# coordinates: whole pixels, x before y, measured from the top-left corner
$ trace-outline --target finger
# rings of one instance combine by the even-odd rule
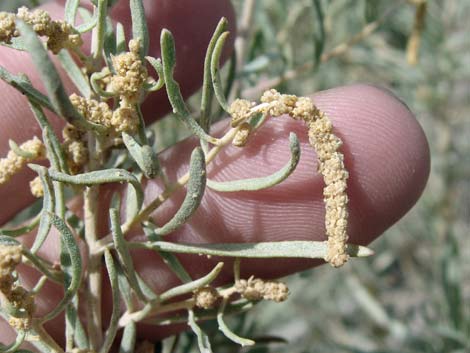
[[[195,2],[191,0],[178,1],[154,0],[147,0],[145,4],[150,36],[150,49],[149,54],[159,58],[160,53],[159,35],[162,28],[168,28],[174,33],[176,45],[177,64],[175,75],[181,86],[183,95],[187,97],[196,91],[202,83],[204,57],[206,48],[218,21],[223,16],[228,18],[233,33],[234,31],[234,16],[233,9],[229,0],[207,0]],[[23,142],[35,136],[41,137],[40,130],[29,108],[25,97],[4,82],[0,80],[0,91],[2,95],[2,108],[0,112],[0,119],[2,126],[0,133],[0,156],[5,156],[9,149],[8,144],[8,138],[18,142]],[[34,174],[30,171],[26,170],[14,177],[11,182],[5,185],[0,185],[0,198],[9,207],[3,207],[0,211],[0,225],[7,221],[10,217],[32,202],[33,198],[29,191],[28,182],[34,178]],[[45,91],[28,53],[16,51],[0,45],[0,65],[15,74],[20,73],[26,73],[36,87],[45,93]],[[167,113],[170,108],[164,89],[149,96],[143,106],[144,116],[149,123]],[[112,13],[115,19],[122,22],[126,29],[127,39],[131,36],[131,22],[128,1],[121,1]],[[51,1],[43,6],[54,18],[63,18],[63,5]],[[49,115],[59,135],[63,122],[56,117]],[[71,93],[74,89],[72,84],[62,71],[62,77],[66,86]],[[224,61],[228,56],[233,44],[233,36],[231,36],[224,55]],[[90,41],[90,35],[84,39]]]
[[[314,102],[331,118],[336,133],[344,142],[342,149],[349,174],[348,189],[350,218],[348,228],[351,244],[368,244],[403,216],[417,201],[426,183],[430,166],[428,146],[423,132],[413,115],[398,99],[383,90],[371,86],[355,85],[328,90],[314,96]],[[257,132],[243,149],[230,147],[214,161],[208,170],[208,177],[215,180],[232,180],[267,175],[283,166],[289,158],[288,140],[289,132],[294,130],[302,144],[302,153],[298,167],[289,178],[277,186],[261,191],[252,192],[220,193],[207,189],[201,205],[188,223],[170,237],[171,241],[197,243],[277,241],[286,240],[325,240],[323,189],[323,181],[317,170],[315,153],[308,143],[306,128],[301,122],[286,118],[276,118],[271,120]],[[266,277],[277,277],[312,265],[311,261],[276,260],[276,262],[252,261],[246,267],[251,273]],[[171,167],[172,179],[186,171],[191,143],[187,142],[167,151],[161,156],[163,163]],[[191,270],[200,275],[206,273],[215,260],[207,261],[199,257],[184,257]],[[162,206],[153,216],[158,224],[163,224],[174,212],[180,203],[176,200]],[[140,269],[152,273],[157,256],[149,252],[144,256],[135,257]],[[148,200],[160,192],[160,185],[150,180],[146,190]]]
[[[314,95],[314,101],[331,119],[336,132],[342,139],[346,166],[350,173],[348,187],[350,218],[348,228],[351,244],[368,244],[404,215],[418,199],[426,183],[430,166],[428,144],[421,128],[410,111],[396,98],[383,90],[369,86],[356,85],[333,89]],[[195,243],[246,242],[292,240],[323,240],[325,232],[322,177],[316,172],[315,153],[307,142],[306,128],[301,122],[282,117],[269,120],[251,139],[244,149],[229,147],[208,167],[208,177],[215,180],[230,180],[267,175],[282,166],[289,159],[288,142],[289,131],[294,131],[302,142],[302,154],[296,171],[284,182],[267,190],[254,192],[218,193],[207,189],[201,205],[189,222],[167,238],[172,241]],[[135,268],[156,291],[161,292],[180,283],[168,269],[159,256],[149,251],[133,251]],[[242,261],[242,277],[255,276],[265,278],[275,278],[319,264],[320,261],[274,259]],[[195,144],[193,140],[188,140],[162,153],[162,161],[172,180],[186,172],[190,153]],[[194,279],[207,273],[220,258],[210,259],[198,256],[187,255],[179,257]],[[173,215],[181,200],[181,194],[163,205],[153,217],[160,226]],[[157,328],[141,325],[139,335],[154,340],[185,327]],[[42,254],[55,259],[58,255],[58,242],[50,236]],[[147,202],[160,193],[160,184],[150,180],[145,190]],[[226,266],[217,283],[226,283],[233,280],[229,261],[225,258]],[[104,300],[104,306],[108,309],[109,300]],[[55,332],[60,332],[61,327],[56,325]],[[134,236],[143,236],[138,231]]]

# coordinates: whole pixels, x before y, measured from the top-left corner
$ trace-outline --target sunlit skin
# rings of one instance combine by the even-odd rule
[[[350,218],[348,229],[351,244],[368,244],[398,220],[415,204],[426,184],[430,165],[428,144],[421,128],[413,115],[405,105],[388,91],[367,85],[350,85],[316,93],[312,97],[318,108],[326,113],[333,123],[336,133],[344,143],[342,150],[349,173],[348,188]],[[263,191],[222,194],[207,189],[200,207],[188,223],[170,236],[171,241],[190,242],[240,242],[294,240],[324,240],[323,178],[316,171],[315,153],[308,142],[307,130],[302,122],[279,118],[268,121],[248,142],[242,149],[231,146],[218,155],[208,170],[208,177],[217,180],[230,180],[267,175],[280,168],[289,158],[288,135],[293,130],[301,140],[302,154],[297,170],[284,183]],[[151,54],[158,57],[159,29],[167,26],[174,34],[177,47],[177,78],[186,97],[201,85],[203,56],[211,34],[221,16],[226,16],[234,26],[234,12],[228,0],[182,1],[149,1],[145,2],[148,12],[151,37]],[[1,81],[2,99],[0,141],[0,156],[7,155],[9,138],[20,143],[40,133],[24,97]],[[33,200],[27,183],[35,176],[30,171],[15,176],[7,185],[0,186],[0,225]],[[155,253],[140,250],[134,252],[136,269],[156,291],[162,291],[179,283]],[[320,264],[320,261],[292,260],[251,260],[242,262],[242,276],[253,275],[264,278],[278,277]],[[161,161],[172,180],[185,173],[194,142],[191,138],[161,153]],[[0,64],[13,73],[25,72],[37,87],[42,88],[28,56],[0,46]],[[144,115],[147,122],[151,122],[167,113],[169,108],[164,92],[160,91],[150,96],[144,104]],[[182,262],[194,278],[207,273],[216,261],[194,256],[181,256]],[[61,289],[47,284],[37,299],[38,314],[48,311],[61,297]],[[139,329],[139,337],[157,339],[186,328],[186,325],[161,329],[141,325]],[[176,210],[183,194],[178,193],[154,213],[158,222],[164,223]],[[39,254],[53,261],[57,258],[59,244],[53,232]],[[59,318],[46,327],[59,342],[63,339],[63,321]],[[161,183],[151,180],[146,185],[146,200],[152,200],[161,190]],[[15,337],[5,323],[0,321],[0,342],[9,343]],[[22,270],[22,277],[26,285],[33,285],[38,274],[31,270]],[[113,14],[129,27],[129,20],[123,3]],[[45,7],[56,17],[64,11],[59,3],[48,3]],[[218,282],[227,282],[233,279],[229,261]],[[101,219],[106,219],[106,202],[111,193],[107,188],[103,193],[103,213]],[[213,130],[217,136],[229,125],[228,121],[221,121]],[[109,313],[110,299],[103,300],[104,312]],[[108,299],[109,289],[106,281],[104,294]],[[55,117],[54,122],[59,131],[61,122]],[[132,236],[142,236],[137,229]],[[108,233],[104,224],[103,234]]]

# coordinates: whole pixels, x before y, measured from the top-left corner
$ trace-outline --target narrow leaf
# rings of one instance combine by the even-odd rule
[[[189,178],[186,195],[181,206],[172,219],[163,226],[155,230],[155,234],[161,236],[166,235],[174,231],[181,226],[186,223],[196,210],[200,204],[204,193],[206,182],[205,157],[201,148],[198,147],[193,150],[191,157],[189,169]]]
[[[233,243],[211,244],[187,244],[155,241],[147,243],[128,243],[133,247],[143,247],[163,251],[203,255],[252,258],[311,258],[313,259],[318,258],[322,259],[326,256],[328,248],[327,242],[323,241],[291,241],[271,242],[249,243]],[[365,257],[373,255],[373,251],[366,247],[350,244],[348,244],[348,252],[351,257]]]
[[[228,113],[229,107],[224,94],[224,90],[222,86],[220,75],[220,69],[219,67],[220,63],[220,59],[223,49],[226,40],[230,32],[223,32],[219,37],[216,42],[214,50],[212,54],[210,67],[212,82],[214,90],[215,95],[221,107]]]
[[[129,249],[122,233],[118,211],[115,209],[109,209],[110,217],[111,231],[113,238],[114,246],[117,252],[119,259],[129,281],[130,286],[141,300],[145,302],[147,299],[143,293],[141,289],[137,280],[136,273],[133,265],[133,261],[129,251]]]
[[[30,223],[24,226],[14,229],[0,229],[0,235],[12,237],[15,237],[23,235],[30,232],[35,229],[38,225],[41,217],[41,213],[37,215],[30,221]]]
[[[0,235],[0,245],[5,246],[17,246],[22,245],[20,242],[15,239],[11,238],[12,237],[4,236]]]
[[[204,73],[202,89],[201,102],[200,124],[204,131],[209,131],[210,125],[210,110],[212,99],[212,95],[211,64],[212,55],[217,41],[221,34],[226,30],[227,26],[227,19],[223,17],[219,22],[209,43],[206,53],[204,63]]]
[[[163,293],[159,297],[160,301],[166,301],[177,296],[189,293],[199,288],[207,285],[214,281],[219,274],[222,269],[224,264],[223,262],[219,262],[207,275],[191,282],[178,286],[172,288]]]
[[[51,226],[51,220],[49,215],[55,211],[55,195],[52,189],[52,184],[50,179],[48,175],[47,168],[38,165],[30,164],[29,163],[29,167],[37,173],[40,178],[43,188],[44,195],[43,200],[43,204],[39,226],[38,231],[36,235],[35,240],[31,248],[31,252],[34,254],[38,251],[43,244],[47,237],[49,233]]]
[[[111,57],[116,54],[116,36],[114,32],[113,24],[112,20],[108,17],[106,23],[105,36],[103,46],[103,51],[105,60],[108,67],[112,67],[112,59]]]
[[[244,338],[237,335],[225,324],[224,319],[224,313],[228,298],[224,298],[217,314],[217,321],[219,329],[227,338],[236,343],[242,346],[250,346],[255,344],[256,342],[250,339]]]
[[[89,348],[88,338],[82,323],[79,317],[78,310],[78,298],[76,295],[68,306],[67,305],[66,312],[66,318],[65,316],[66,324],[66,341],[70,341],[71,345],[75,344],[79,348],[84,350]]]
[[[140,45],[141,43],[140,52],[140,56],[143,61],[148,52],[149,42],[149,38],[147,26],[147,21],[145,16],[145,12],[142,0],[130,0],[130,6],[132,22],[132,27],[133,39],[140,39]]]
[[[87,130],[102,131],[105,129],[103,126],[91,123],[84,119],[75,109],[72,105],[62,83],[59,75],[57,71],[41,41],[31,27],[22,21],[18,19],[16,23],[20,31],[30,52],[34,64],[46,89],[51,103],[56,113],[70,123],[78,126]]]
[[[124,329],[119,350],[119,353],[133,353],[135,348],[136,338],[136,325],[134,322],[130,322]]]
[[[90,77],[90,82],[91,86],[96,93],[104,99],[114,97],[117,95],[113,92],[107,91],[101,87],[101,80],[108,75],[108,73],[103,71],[99,71],[101,72],[94,72]]]
[[[120,310],[120,298],[118,277],[116,267],[112,256],[109,250],[106,249],[104,253],[105,262],[110,283],[112,296],[112,310],[108,328],[106,331],[104,341],[99,352],[102,353],[106,353],[110,350],[111,346],[115,339],[118,327],[119,316]]]
[[[74,84],[78,89],[82,96],[87,97],[85,98],[90,98],[91,94],[91,91],[89,83],[87,79],[74,60],[68,51],[64,49],[62,49],[57,56],[68,76]]]
[[[182,121],[191,132],[201,139],[212,144],[216,144],[218,140],[213,137],[208,135],[197,123],[192,117],[185,103],[180,91],[179,84],[174,80],[173,75],[174,68],[176,63],[174,38],[169,30],[163,29],[161,33],[161,48],[165,85],[168,97],[173,109],[173,113]]]
[[[136,273],[136,277],[143,294],[144,294],[147,299],[147,301],[151,301],[159,299],[158,298],[158,296],[150,287],[138,273]]]
[[[154,69],[158,75],[158,81],[148,88],[147,89],[148,91],[152,91],[152,92],[156,91],[160,89],[164,86],[165,83],[164,78],[163,66],[160,58],[156,59],[156,58],[149,56],[145,56],[146,59],[151,65]]]
[[[36,103],[28,97],[30,107],[35,117],[43,132],[42,136],[44,144],[46,148],[47,157],[51,163],[51,166],[57,170],[68,173],[68,167],[63,149],[49,122],[40,105]]]
[[[144,146],[149,144],[146,133],[145,126],[145,121],[139,104],[135,104],[137,105],[134,105],[135,111],[136,111],[138,116],[139,122],[137,129],[138,142],[142,145]]]
[[[253,308],[258,302],[251,302],[244,299],[242,299],[228,304],[225,310],[225,316],[230,315],[238,314],[249,310]],[[187,323],[187,317],[179,315],[175,315],[170,318],[158,317],[160,316],[154,317],[144,320],[145,324],[160,325],[167,325],[181,323]],[[197,318],[199,321],[203,321],[215,319],[217,315],[217,309],[202,309],[200,310],[196,310]]]
[[[23,254],[36,269],[40,272],[47,276],[48,279],[54,282],[59,284],[63,284],[63,272],[60,270],[51,269],[50,265],[46,264],[44,260],[40,257],[31,253],[30,250],[25,247],[23,249]],[[2,243],[2,238],[0,235],[0,243]]]
[[[259,178],[245,179],[224,182],[220,182],[209,180],[207,180],[207,186],[212,189],[221,192],[253,191],[268,188],[278,184],[285,180],[295,169],[299,161],[301,151],[299,142],[297,137],[294,133],[290,133],[290,145],[291,157],[288,163],[280,170],[268,176]]]
[[[66,250],[69,256],[72,275],[70,279],[65,278],[69,284],[61,301],[56,307],[41,319],[42,322],[46,322],[52,319],[65,309],[66,306],[76,294],[80,285],[82,273],[82,263],[79,249],[76,243],[73,235],[63,220],[57,216],[51,213],[49,213],[52,223],[61,235]]]
[[[68,172],[68,167],[67,163],[65,159],[65,154],[59,141],[54,133],[50,127],[47,126],[43,128],[43,140],[46,150],[47,157],[51,164],[52,168],[57,169],[55,170],[61,171]]]
[[[188,323],[192,331],[196,334],[200,353],[212,353],[212,351],[209,338],[206,333],[203,332],[196,322],[196,319],[195,319],[193,310],[188,310]]]
[[[126,193],[125,212],[126,222],[130,222],[131,221],[136,217],[139,212],[139,208],[137,196],[134,187],[128,184],[127,188],[126,189]]]
[[[97,16],[97,23],[92,32],[92,37],[91,52],[94,60],[99,60],[102,52],[104,41],[106,26],[107,4],[107,0],[97,0],[97,6],[95,10],[94,16]]]
[[[17,155],[26,159],[34,159],[36,156],[36,154],[31,152],[26,151],[20,148],[13,140],[9,139],[8,142],[10,150],[11,150]]]
[[[117,22],[116,27],[116,54],[119,54],[126,51],[127,49],[127,45],[124,28],[122,24],[123,23]]]
[[[169,252],[162,252],[156,251],[162,258],[165,263],[177,276],[183,283],[192,281],[192,279],[185,269],[181,263],[175,255]],[[149,222],[144,222],[143,227],[144,231],[147,237],[160,241],[161,237],[155,233],[156,226]]]
[[[133,294],[132,296],[131,288],[128,281],[123,269],[122,268],[119,263],[116,263],[116,268],[118,280],[119,290],[121,296],[127,308],[127,311],[132,312],[134,309]]]
[[[65,21],[73,26],[75,23],[75,19],[79,4],[80,4],[80,0],[67,0],[65,4],[65,8],[64,19]]]
[[[134,137],[124,132],[122,134],[123,141],[130,154],[139,167],[142,171],[146,177],[151,179],[157,176],[160,170],[159,162],[157,157],[151,147],[147,145],[141,146],[134,138]]]
[[[4,67],[0,66],[0,79],[1,79],[16,89],[21,93],[27,96],[31,101],[35,102],[40,105],[45,107],[51,111],[56,112],[53,106],[48,97],[43,94],[34,88],[29,80],[26,76],[22,74],[18,75],[14,75],[8,72]]]
[[[83,23],[77,27],[76,26],[76,30],[80,33],[85,33],[91,31],[97,24],[98,18],[98,14],[92,15],[87,9],[83,8],[79,8],[78,11],[83,20]]]
[[[59,172],[53,170],[49,170],[49,176],[54,180],[75,185],[92,185],[119,182],[126,182],[131,184],[136,192],[138,207],[140,209],[143,202],[143,193],[140,182],[138,180],[133,174],[123,169],[108,169],[106,170],[102,170],[90,172],[72,176]]]

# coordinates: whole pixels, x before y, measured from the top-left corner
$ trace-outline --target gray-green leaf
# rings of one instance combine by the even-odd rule
[[[129,281],[130,285],[140,299],[145,302],[147,299],[143,293],[141,289],[137,280],[136,273],[134,269],[132,258],[130,254],[129,249],[122,233],[121,228],[118,211],[115,209],[109,209],[110,217],[111,231],[113,238],[115,248],[119,257],[119,259]]]
[[[46,50],[42,42],[37,36],[33,29],[27,24],[20,20],[16,20],[16,24],[22,35],[31,55],[34,64],[39,74],[48,94],[51,103],[56,113],[70,123],[88,130],[101,131],[106,130],[103,126],[88,122],[77,112],[71,103],[69,98],[64,88],[59,75],[54,65],[50,59]]]
[[[268,188],[278,184],[285,180],[295,169],[299,161],[301,151],[299,142],[297,136],[292,132],[289,137],[290,141],[290,147],[291,157],[288,163],[280,170],[268,176],[264,177],[238,180],[224,182],[220,182],[209,180],[207,180],[207,186],[212,189],[221,192],[253,191]]]
[[[143,201],[143,193],[140,182],[138,180],[133,174],[123,169],[108,169],[104,170],[94,171],[73,176],[58,172],[53,170],[49,170],[49,176],[54,180],[75,185],[93,185],[106,183],[123,182],[129,183],[133,186],[136,193],[138,209],[141,208]]]
[[[212,81],[213,86],[215,95],[221,107],[227,112],[229,111],[229,107],[227,101],[225,97],[224,92],[221,82],[219,64],[220,66],[220,59],[223,49],[226,40],[230,32],[224,32],[218,37],[211,59],[211,65],[210,65]]]
[[[156,177],[159,173],[160,169],[158,158],[150,146],[148,145],[141,146],[134,137],[124,132],[122,134],[123,141],[130,154],[144,174],[148,178],[152,178]]]
[[[211,64],[212,56],[216,43],[221,34],[226,30],[227,26],[227,19],[222,17],[216,28],[207,48],[204,63],[204,73],[202,89],[201,102],[201,108],[200,125],[205,131],[209,131],[210,123],[210,109],[212,98]]]
[[[143,61],[148,52],[149,42],[149,38],[147,26],[147,22],[144,9],[143,2],[142,0],[130,0],[130,6],[132,22],[132,27],[133,39],[140,39],[140,56]]]
[[[161,236],[166,235],[174,231],[181,226],[186,223],[197,209],[202,199],[205,190],[206,180],[205,159],[203,151],[200,147],[196,147],[193,151],[191,157],[189,171],[189,178],[186,195],[181,206],[169,222],[168,221],[163,227],[155,229],[155,234]]]
[[[76,294],[81,283],[82,269],[82,264],[80,252],[73,235],[68,227],[62,219],[52,213],[48,213],[52,223],[61,235],[64,244],[70,260],[71,273],[71,277],[69,280],[69,285],[66,289],[65,294],[60,303],[41,320],[42,322],[46,322],[57,316],[66,306]]]
[[[203,255],[252,258],[301,258],[322,259],[327,255],[328,245],[326,241],[291,241],[271,242],[249,243],[232,243],[210,244],[187,244],[158,241],[144,243],[130,243],[129,245],[133,247],[143,247],[163,251]],[[373,255],[373,251],[366,247],[352,244],[348,244],[348,252],[351,257],[365,257]]]
[[[16,89],[21,93],[27,96],[31,101],[35,102],[40,105],[45,107],[51,111],[56,112],[49,98],[34,88],[28,78],[23,74],[18,75],[14,75],[7,71],[4,67],[0,66],[0,79],[1,79]]]
[[[217,139],[207,134],[197,123],[192,117],[185,103],[180,91],[179,84],[174,80],[173,75],[174,68],[176,63],[174,38],[169,30],[163,29],[161,33],[161,50],[165,84],[168,97],[173,109],[173,112],[186,126],[194,134],[204,141],[214,144],[217,144]]]
[[[196,334],[200,353],[212,353],[212,351],[209,338],[205,332],[203,332],[201,328],[197,325],[193,310],[188,310],[188,323],[192,331]]]
[[[255,344],[256,342],[250,339],[245,338],[241,337],[236,334],[226,325],[224,321],[224,317],[225,307],[226,307],[228,298],[224,298],[220,307],[219,308],[217,315],[217,321],[219,329],[227,338],[236,343],[241,345],[242,346],[250,346]]]

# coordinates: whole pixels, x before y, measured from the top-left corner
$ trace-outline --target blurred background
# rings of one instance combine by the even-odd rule
[[[235,332],[261,342],[254,348],[241,348],[231,343],[220,334],[215,336],[216,324],[207,322],[205,329],[213,333],[213,350],[218,353],[241,352],[259,353],[270,352],[310,353],[319,352],[390,353],[470,353],[470,20],[470,1],[462,0],[439,1],[337,0],[233,0],[238,16],[238,24],[245,36],[237,41],[237,69],[232,88],[232,96],[257,97],[266,88],[275,87],[280,91],[302,95],[344,84],[366,82],[387,87],[403,100],[416,115],[429,140],[432,156],[432,170],[426,190],[412,211],[371,245],[377,255],[365,260],[355,261],[338,270],[325,266],[286,279],[291,291],[290,299],[283,304],[261,303],[251,312],[229,320]],[[155,126],[161,149],[184,137],[174,119],[164,119]],[[175,352],[198,352],[193,335],[182,334]],[[34,5],[37,1],[4,1],[0,1],[0,10],[11,10],[20,5]],[[225,75],[230,77],[230,65],[226,65]]]

